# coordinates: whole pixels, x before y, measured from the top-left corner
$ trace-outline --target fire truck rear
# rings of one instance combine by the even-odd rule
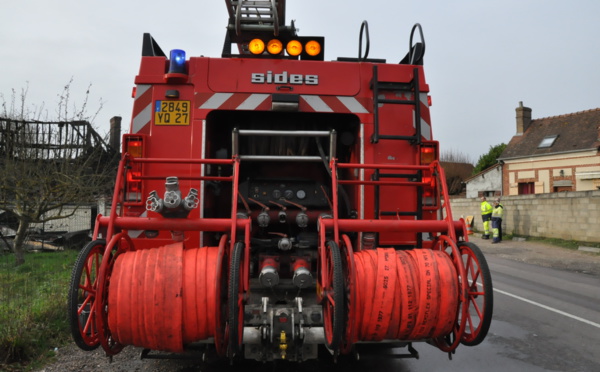
[[[413,343],[425,342],[451,354],[461,344],[475,346],[485,338],[491,322],[493,302],[491,277],[483,254],[468,238],[463,220],[453,219],[442,167],[438,161],[439,145],[432,137],[429,88],[422,68],[426,44],[419,24],[409,33],[407,54],[397,64],[367,57],[370,43],[367,22],[360,26],[358,55],[325,62],[325,38],[298,35],[294,24],[285,25],[285,1],[226,1],[229,17],[222,58],[190,57],[177,48],[166,55],[149,33],[144,35],[140,70],[135,80],[133,114],[129,133],[123,136],[123,155],[119,166],[110,214],[97,218],[93,241],[83,249],[75,265],[69,296],[69,314],[74,341],[86,351],[101,346],[110,357],[128,345],[144,348],[144,357],[200,350],[226,358],[303,361],[317,358],[319,345],[327,348],[334,357],[360,352],[363,345],[377,343],[401,350],[402,356],[419,357]]]

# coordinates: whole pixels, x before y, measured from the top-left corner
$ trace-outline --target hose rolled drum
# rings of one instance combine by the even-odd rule
[[[220,269],[223,251],[217,247],[209,247],[184,249],[182,242],[160,247],[133,251],[119,255],[115,263],[108,289],[108,325],[115,340],[124,345],[132,345],[149,349],[176,352],[182,352],[185,344],[218,336],[220,320]]]
[[[356,296],[356,316],[351,326],[356,328],[356,341],[404,340],[408,341],[429,339],[444,336],[451,332],[456,321],[459,302],[459,286],[457,274],[451,259],[446,253],[427,249],[420,249],[405,251],[379,248],[375,250],[364,250],[353,254],[356,267]]]

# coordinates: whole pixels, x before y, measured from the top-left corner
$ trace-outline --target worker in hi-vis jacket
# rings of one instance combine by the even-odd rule
[[[492,205],[488,202],[485,196],[481,196],[481,212],[484,232],[482,236],[483,239],[489,239],[490,235],[490,225],[492,214],[493,209]]]
[[[502,223],[504,208],[500,202],[499,198],[494,201],[493,210],[491,215],[492,223],[493,239],[492,243],[498,243],[502,241]]]

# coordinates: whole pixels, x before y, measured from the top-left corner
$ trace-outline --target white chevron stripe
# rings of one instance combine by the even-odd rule
[[[431,127],[427,122],[422,119],[421,120],[421,135],[427,140],[431,140]]]
[[[431,127],[422,117],[420,121],[421,127],[421,136],[425,138],[427,140],[431,140]],[[416,128],[415,123],[415,113],[413,110],[413,128]]]
[[[421,118],[421,132],[423,137],[427,140],[431,140],[431,125]],[[429,107],[428,101],[428,97],[427,93],[420,93],[419,96],[420,101],[425,107]]]
[[[338,99],[347,107],[350,112],[355,113],[368,113],[369,111],[364,108],[354,97],[344,96],[337,96]]]
[[[420,93],[419,97],[422,104],[423,104],[428,107],[428,94],[426,93]]]
[[[269,96],[268,94],[252,94],[241,104],[235,109],[240,110],[253,110],[266,100]]]
[[[140,97],[149,89],[150,89],[151,85],[145,84],[141,84],[136,86],[136,95],[135,99],[137,100]]]
[[[140,131],[145,125],[149,123],[151,119],[152,109],[152,104],[150,104],[144,108],[139,114],[135,116],[132,122],[132,133],[136,133]]]
[[[302,95],[301,97],[306,101],[311,108],[318,112],[333,112],[333,111],[319,96],[313,95]]]
[[[201,109],[217,109],[234,94],[232,93],[215,93],[214,95],[209,98],[206,102],[199,107]]]

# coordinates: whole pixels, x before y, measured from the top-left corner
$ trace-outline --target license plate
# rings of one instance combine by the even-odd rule
[[[155,125],[189,125],[190,121],[190,101],[176,100],[170,100],[166,101],[156,101],[155,108],[155,115],[154,119]]]

